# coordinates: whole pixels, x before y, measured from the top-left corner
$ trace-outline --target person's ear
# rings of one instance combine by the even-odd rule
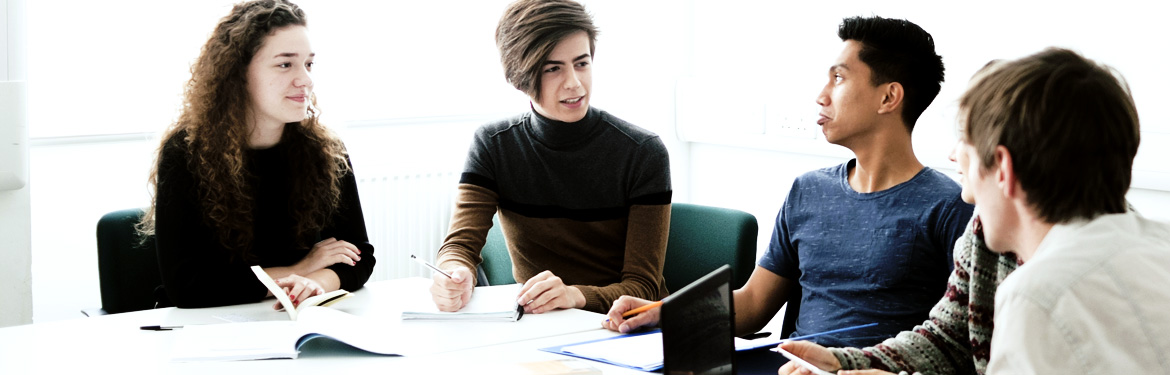
[[[1014,165],[1011,153],[1006,147],[1000,145],[995,148],[995,160],[997,168],[995,176],[997,185],[1006,198],[1012,199],[1017,197],[1020,193],[1020,189],[1018,177],[1014,172]]]
[[[881,85],[882,93],[882,101],[878,111],[879,114],[894,113],[900,108],[904,99],[904,88],[899,82],[892,82]]]

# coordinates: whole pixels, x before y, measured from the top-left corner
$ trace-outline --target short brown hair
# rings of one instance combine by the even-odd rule
[[[1131,182],[1132,164],[1140,142],[1139,119],[1131,94],[1122,77],[1111,68],[1096,63],[1066,49],[1050,48],[1036,54],[1012,61],[991,63],[975,75],[972,86],[962,95],[960,121],[966,141],[975,148],[982,168],[986,170],[995,164],[995,148],[1001,144],[1011,152],[1014,170],[1030,204],[1041,220],[1051,223],[1065,223],[1077,218],[1090,219],[1102,214],[1126,212],[1125,196]]]
[[[587,13],[583,5],[571,0],[519,0],[509,5],[500,20],[495,35],[506,79],[517,89],[538,100],[541,96],[541,70],[546,60],[558,43],[565,38],[577,32],[583,31],[587,33],[590,39],[590,54],[593,55],[598,30],[593,24],[591,15]]]

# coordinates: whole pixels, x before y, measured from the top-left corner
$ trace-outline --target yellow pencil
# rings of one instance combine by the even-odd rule
[[[658,307],[662,305],[662,301],[657,301],[628,311],[622,314],[622,318],[627,318],[632,316],[649,310]]]

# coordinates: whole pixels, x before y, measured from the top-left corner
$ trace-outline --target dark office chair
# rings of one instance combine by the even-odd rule
[[[143,209],[129,209],[111,212],[105,215],[99,220],[97,227],[98,262],[102,308],[81,311],[88,316],[120,313],[154,308],[156,300],[154,293],[156,288],[162,283],[153,239],[142,241],[135,227],[145,213]]]
[[[755,217],[743,211],[681,203],[674,203],[672,207],[670,231],[663,274],[669,291],[678,290],[724,264],[732,265],[733,287],[738,288],[745,284],[754,267],[756,238],[758,227]],[[483,262],[478,269],[480,285],[499,285],[516,283],[512,274],[511,261],[497,215],[493,220],[493,225],[481,254]]]
[[[672,207],[670,229],[665,264],[663,271],[667,288],[671,293],[678,290],[726,263],[732,267],[733,288],[738,289],[746,283],[754,268],[758,227],[756,219],[753,215],[738,210],[681,203],[674,203]]]
[[[493,225],[487,236],[486,242],[481,252],[482,262],[477,268],[477,284],[480,286],[516,284],[512,271],[512,263],[501,227],[498,215],[493,218]]]

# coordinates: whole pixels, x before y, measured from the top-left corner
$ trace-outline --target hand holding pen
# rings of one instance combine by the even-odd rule
[[[440,311],[453,312],[459,310],[469,302],[474,288],[474,277],[471,271],[465,267],[456,267],[452,269],[443,270],[411,254],[412,259],[424,265],[433,271],[431,291],[433,301]]]
[[[840,361],[826,348],[811,341],[799,341],[819,336],[838,333],[875,326],[876,322],[794,337],[782,340],[780,345],[771,350],[782,354],[791,360],[779,369],[779,374],[793,374],[803,367],[809,373],[818,374],[831,373],[841,368]],[[833,371],[827,371],[823,369],[830,369]]]
[[[610,330],[623,333],[628,333],[644,326],[652,326],[657,324],[659,320],[660,308],[661,302],[654,302],[630,296],[622,296],[615,301],[607,315],[608,318],[601,323],[603,327]]]

